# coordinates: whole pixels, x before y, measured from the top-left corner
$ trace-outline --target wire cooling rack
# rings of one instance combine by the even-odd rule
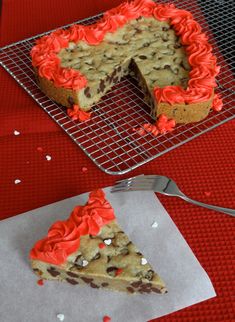
[[[150,133],[143,137],[132,130],[151,120],[148,107],[143,100],[144,95],[137,85],[134,79],[127,77],[123,78],[99,103],[94,106],[91,120],[79,124],[73,121],[67,116],[65,108],[51,100],[41,92],[36,82],[29,53],[36,40],[46,33],[0,48],[0,63],[5,69],[54,120],[72,139],[99,168],[107,173],[115,175],[126,173],[181,145],[229,120],[234,119],[234,104],[235,98],[233,73],[235,64],[232,59],[234,56],[233,23],[235,16],[233,8],[233,0],[214,0],[202,1],[202,7],[200,7],[200,0],[197,4],[188,0],[184,1],[174,1],[177,7],[191,11],[196,19],[201,25],[210,38],[210,41],[214,48],[214,52],[218,59],[218,63],[221,67],[221,72],[217,79],[219,91],[223,97],[224,107],[220,113],[211,111],[206,119],[197,123],[185,125],[178,125],[173,132],[155,137]],[[96,22],[100,15],[79,21],[75,23],[90,24]],[[209,26],[205,20],[209,17]],[[220,26],[223,20],[224,25]]]

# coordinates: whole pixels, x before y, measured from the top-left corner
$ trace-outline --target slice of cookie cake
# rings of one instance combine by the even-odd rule
[[[51,226],[46,237],[38,241],[34,246],[30,253],[31,264],[34,271],[40,278],[48,280],[58,280],[67,282],[73,285],[80,284],[87,284],[94,288],[104,288],[126,292],[130,294],[139,293],[165,293],[166,289],[165,284],[147,261],[144,256],[139,250],[131,241],[117,222],[115,216],[113,208],[105,198],[105,194],[101,189],[90,193],[89,199],[86,205],[75,207],[67,221],[58,221]]]

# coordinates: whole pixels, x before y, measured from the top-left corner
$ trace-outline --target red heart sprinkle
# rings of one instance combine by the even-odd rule
[[[118,268],[115,274],[116,276],[120,275],[123,271],[123,269],[122,268]]]
[[[103,322],[110,322],[111,320],[112,319],[108,316],[104,316],[103,318]]]
[[[102,249],[106,247],[107,246],[103,243],[101,243],[98,245],[100,249]]]
[[[44,283],[43,279],[39,279],[37,282],[38,285],[40,286],[44,285]]]

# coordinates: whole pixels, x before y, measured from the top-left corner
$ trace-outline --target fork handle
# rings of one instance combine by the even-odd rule
[[[213,205],[207,204],[194,200],[190,198],[185,195],[181,194],[183,195],[178,196],[183,199],[185,199],[184,200],[196,205],[201,206],[205,208],[221,212],[227,214],[231,215],[231,216],[235,217],[235,209],[221,207]]]

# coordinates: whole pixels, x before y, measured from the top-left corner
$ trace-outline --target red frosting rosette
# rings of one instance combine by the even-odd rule
[[[79,206],[75,207],[72,213],[71,212],[70,220],[73,220],[78,226],[81,235],[91,234],[92,235],[97,235],[99,232],[101,227],[111,221],[115,219],[114,211],[112,207],[109,202],[105,198],[105,193],[101,190],[96,190],[98,191],[91,192],[87,204],[84,206]]]
[[[38,241],[34,246],[30,253],[30,258],[33,259],[42,260],[42,261],[57,265],[64,263],[69,255],[76,251],[80,245],[80,233],[78,228],[73,221],[67,220],[69,221],[59,221],[53,224],[49,230],[47,237]]]

